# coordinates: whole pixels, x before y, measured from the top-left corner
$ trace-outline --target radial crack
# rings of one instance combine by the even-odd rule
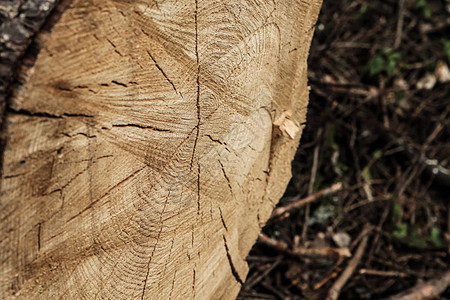
[[[6,108],[7,112],[11,114],[15,114],[33,117],[49,118],[56,119],[61,119],[65,117],[80,117],[91,118],[95,116],[84,114],[65,113],[61,114],[54,114],[46,112],[37,112],[31,111],[24,109],[16,109],[9,106]]]
[[[156,61],[154,57],[153,56],[150,51],[146,50],[147,53],[154,63],[156,67],[170,84],[175,92],[176,93],[180,95],[182,99],[184,99],[182,94],[176,88],[173,82],[159,65]]]
[[[224,245],[229,263],[232,273],[236,280],[236,281],[242,285],[243,285],[243,281],[240,277],[239,273],[238,273],[236,268],[232,260],[230,252],[227,243],[227,239],[226,241],[225,235],[223,235]]]
[[[144,299],[145,293],[150,272],[150,266],[155,252],[161,237],[163,226],[164,221],[163,220],[163,216],[165,212],[170,195],[170,190],[165,200],[164,205],[162,211],[160,215],[159,224],[160,222],[160,229],[156,238],[155,244],[154,246],[147,265],[147,272],[144,281],[143,289],[142,290],[141,299]]]
[[[197,74],[196,78],[197,90],[196,100],[197,114],[196,137],[195,138],[194,144],[191,161],[191,170],[192,170],[194,162],[197,145],[199,137],[201,121],[201,117],[200,94],[200,67],[198,47],[198,0],[195,0],[195,16],[194,14],[195,20],[195,50],[197,69]],[[198,158],[197,160],[197,213],[199,216],[200,212],[200,164]]]
[[[201,191],[200,186],[201,186],[200,183],[200,163],[197,163],[197,168],[198,166],[197,173],[197,213],[199,216],[201,207],[200,202]]]
[[[221,219],[223,226],[228,233],[228,228],[225,222],[221,208],[219,206],[219,210]]]
[[[37,240],[38,251],[40,251],[41,247],[41,231],[42,223],[39,222],[38,225],[38,231],[37,236],[38,242]]]
[[[218,160],[219,163],[221,167],[222,171],[222,172],[224,176],[227,181],[227,183],[232,195],[234,194],[233,191],[232,187],[231,182],[227,174],[226,173],[224,166],[220,160]]]
[[[169,129],[165,129],[152,126],[135,124],[131,123],[127,124],[113,124],[112,127],[134,127],[142,129],[150,129],[155,131],[166,132],[173,132],[173,131]]]

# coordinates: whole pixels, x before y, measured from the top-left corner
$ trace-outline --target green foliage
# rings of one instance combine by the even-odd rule
[[[371,76],[378,74],[382,72],[384,68],[386,63],[384,58],[382,56],[378,55],[376,55],[372,60],[369,65],[369,71]]]
[[[429,5],[426,0],[417,0],[415,3],[414,8],[417,10],[421,11],[422,15],[425,19],[430,19],[431,17],[431,10]]]
[[[342,162],[338,162],[337,165],[340,170],[344,173],[348,171],[349,171],[350,168],[346,164]]]
[[[416,248],[424,248],[430,245],[437,247],[442,247],[443,243],[442,238],[442,232],[438,227],[434,226],[431,229],[428,237],[424,234],[419,226],[414,224],[408,224],[401,221],[401,217],[403,208],[402,208],[401,204],[396,201],[394,201],[391,212],[391,219],[394,225],[391,233],[394,238],[403,243],[411,247]]]
[[[372,153],[373,158],[377,160],[381,158],[383,154],[382,150],[378,149],[376,150]]]
[[[371,162],[370,162],[365,166],[361,172],[361,176],[363,177],[365,181],[369,181],[373,178],[372,174],[370,170],[373,165],[373,161]],[[382,150],[378,149],[372,153],[372,156],[375,161],[380,159],[383,155],[383,154]]]
[[[389,76],[390,76],[398,65],[402,55],[398,52],[396,52],[389,48],[382,48],[373,58],[369,64],[369,72],[370,76],[378,75],[379,74],[384,73]]]
[[[366,14],[370,12],[371,10],[371,6],[369,3],[363,2],[359,10],[352,18],[353,21],[358,21],[362,19],[362,18],[366,16]]]
[[[338,146],[335,140],[335,127],[333,124],[329,124],[328,122],[326,129],[326,134],[325,138],[324,147],[329,149],[336,150],[338,149]]]
[[[442,41],[445,55],[446,55],[448,61],[450,64],[450,40],[448,39],[443,39]]]
[[[433,226],[430,231],[429,241],[435,246],[437,247],[441,247],[443,246],[443,242],[441,236],[441,231],[438,227],[434,226]]]
[[[423,248],[427,246],[427,241],[423,236],[422,230],[416,226],[410,226],[412,225],[408,226],[408,235],[405,241],[410,247],[419,248]]]
[[[424,237],[420,229],[416,226],[411,225],[401,222],[396,223],[392,232],[392,236],[396,239],[406,244],[411,247],[418,248],[423,248],[427,246],[427,241]]]
[[[400,219],[402,210],[402,207],[395,199],[394,202],[391,213],[392,217],[392,223],[398,223]]]
[[[370,172],[370,166],[368,165],[366,166],[365,166],[361,172],[361,176],[363,177],[365,181],[370,181],[372,178],[372,176]]]
[[[397,224],[396,224],[394,229],[392,233],[393,237],[397,239],[405,239],[408,235],[408,228],[407,224],[403,223],[399,223]]]

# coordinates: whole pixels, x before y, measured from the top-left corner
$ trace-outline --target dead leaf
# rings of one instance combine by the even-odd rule
[[[351,242],[351,238],[349,234],[345,232],[339,232],[332,235],[332,238],[336,245],[341,248],[345,248],[349,246]]]
[[[435,75],[440,83],[443,83],[450,82],[450,70],[447,64],[443,61],[439,61],[437,64],[435,71]]]
[[[437,81],[437,80],[435,75],[431,73],[427,73],[426,75],[419,80],[416,84],[417,89],[422,89],[431,90],[435,85]]]

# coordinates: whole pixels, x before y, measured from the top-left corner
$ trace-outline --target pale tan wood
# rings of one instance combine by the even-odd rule
[[[49,35],[41,36],[43,46],[34,66],[23,75],[27,80],[16,92],[11,101],[4,134],[8,137],[4,155],[0,210],[0,298],[39,299],[234,299],[248,271],[245,258],[290,178],[290,165],[301,134],[295,127],[304,122],[308,97],[306,61],[314,27],[321,4],[321,0],[235,1],[206,0],[176,1],[74,0]],[[272,123],[287,117],[286,122],[280,131]]]

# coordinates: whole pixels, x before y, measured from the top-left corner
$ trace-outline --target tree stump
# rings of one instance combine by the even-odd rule
[[[0,298],[5,299],[172,299],[234,299],[248,271],[245,259],[273,208],[281,196],[290,178],[290,164],[298,144],[306,112],[308,97],[306,60],[321,0],[236,1],[204,0],[180,1],[74,0],[70,2],[50,30],[41,30],[36,37],[33,55],[26,55],[6,110],[3,132],[5,139],[1,185],[0,220]]]

